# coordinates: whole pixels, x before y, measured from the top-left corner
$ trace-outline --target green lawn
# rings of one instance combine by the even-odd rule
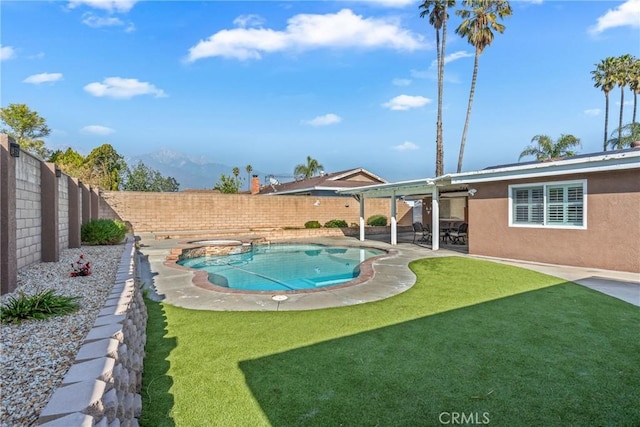
[[[148,301],[149,321],[143,381],[143,426],[428,426],[462,420],[499,426],[537,425],[554,426],[640,426],[640,308],[560,279],[510,266],[460,257],[420,259],[409,265],[419,278],[411,290],[383,301],[349,307],[301,312],[209,312],[188,310]]]

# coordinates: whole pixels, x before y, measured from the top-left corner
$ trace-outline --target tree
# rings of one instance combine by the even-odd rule
[[[636,122],[632,122],[625,125],[621,129],[617,129],[612,133],[614,134],[618,133],[618,137],[609,139],[608,146],[613,150],[618,150],[626,148],[631,146],[634,141],[640,141],[640,124]]]
[[[449,17],[447,8],[455,6],[455,0],[425,0],[419,7],[423,9],[419,16],[422,18],[429,15],[429,24],[435,28],[436,32],[436,50],[438,74],[438,101],[436,131],[436,153],[435,176],[442,176],[444,169],[442,115],[443,89],[444,73],[444,64],[446,41],[447,22]],[[442,41],[439,37],[442,30]]]
[[[298,164],[294,169],[294,174],[297,180],[299,178],[304,179],[309,179],[323,169],[323,166],[316,160],[307,155],[307,164]]]
[[[629,82],[629,86],[632,91],[634,95],[633,111],[632,118],[632,123],[636,123],[637,104],[638,94],[640,94],[640,59],[634,58],[632,63]]]
[[[213,188],[213,189],[225,194],[237,194],[239,191],[239,182],[237,179],[230,175],[221,174],[220,178]]]
[[[248,177],[248,189],[250,192],[251,188],[251,174],[253,170],[252,166],[251,165],[247,165],[245,169],[247,173]]]
[[[595,70],[591,71],[592,77],[594,81],[594,87],[601,88],[605,96],[605,117],[604,132],[603,149],[605,152],[607,148],[609,111],[609,93],[614,88],[616,83],[614,78],[615,66],[616,65],[615,58],[611,57],[607,57],[597,64]]]
[[[93,149],[87,157],[85,162],[87,174],[85,178],[89,184],[95,186],[108,190],[118,190],[122,174],[126,168],[126,164],[123,157],[117,153],[115,149],[109,144],[104,144],[99,147]]]
[[[176,192],[179,188],[178,182],[172,177],[165,177],[158,171],[148,167],[143,162],[139,162],[132,168],[127,168],[122,181],[121,186],[122,190],[131,191],[160,192]]]
[[[79,178],[83,178],[85,174],[85,157],[69,147],[65,151],[59,150],[52,152],[48,160],[50,162],[54,163],[65,173],[73,177]]]
[[[456,30],[456,33],[467,40],[475,49],[475,55],[473,73],[466,117],[461,140],[457,171],[461,173],[467,132],[473,101],[478,70],[479,58],[485,48],[491,45],[494,38],[494,30],[501,34],[505,31],[505,26],[497,21],[503,19],[512,15],[512,10],[508,1],[504,0],[464,0],[463,5],[469,9],[456,10],[456,14],[462,18],[463,20]]]
[[[236,181],[238,181],[238,176],[239,178],[240,171],[238,167],[234,167],[232,170],[232,172],[234,176]]]
[[[45,160],[49,156],[49,152],[46,148],[44,142],[41,138],[48,136],[50,132],[45,119],[41,117],[38,113],[29,109],[27,105],[23,104],[10,104],[5,108],[0,108],[0,118],[10,129],[3,128],[2,131],[15,139],[16,142],[21,145],[21,148]]]
[[[621,91],[620,110],[618,132],[618,139],[622,140],[623,117],[624,103],[624,91],[626,86],[630,83],[631,77],[631,70],[634,59],[631,55],[625,54],[615,59],[615,69],[613,77]]]
[[[531,142],[535,142],[535,145],[529,145],[520,154],[519,160],[526,156],[535,156],[537,161],[546,160],[552,160],[564,157],[573,156],[578,154],[570,149],[573,147],[580,146],[580,139],[570,134],[562,134],[555,143],[548,135],[537,135],[532,138]]]

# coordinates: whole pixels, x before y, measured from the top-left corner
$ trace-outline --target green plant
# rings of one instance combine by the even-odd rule
[[[370,217],[369,217],[366,223],[370,226],[386,226],[387,224],[387,217],[383,215],[374,215]]]
[[[71,274],[70,272],[71,277],[85,276],[89,276],[91,273],[91,265],[90,261],[84,259],[84,255],[80,254],[79,258],[76,262],[71,264],[72,268]]]
[[[49,317],[67,314],[74,312],[79,308],[77,301],[80,297],[71,297],[56,295],[53,290],[49,290],[41,291],[33,295],[27,295],[20,293],[18,297],[10,296],[7,303],[0,308],[0,316],[2,323],[20,323],[24,320],[32,319],[37,320],[45,319]]]
[[[321,224],[317,221],[313,220],[315,221],[309,221],[304,224],[305,229],[321,228]]]
[[[109,245],[118,244],[123,241],[127,230],[126,224],[120,221],[108,219],[94,219],[82,225],[81,230],[81,239],[83,243],[98,245]]]
[[[343,220],[333,219],[334,220],[327,221],[324,225],[324,227],[329,228],[337,228],[348,227],[348,226],[347,222]]]

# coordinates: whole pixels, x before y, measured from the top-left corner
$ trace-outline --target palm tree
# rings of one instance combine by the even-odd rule
[[[479,58],[485,48],[491,45],[494,37],[493,31],[497,31],[501,34],[505,31],[505,26],[497,21],[503,19],[512,15],[512,10],[508,1],[504,0],[464,0],[463,5],[469,9],[456,10],[456,14],[464,20],[455,31],[462,37],[467,39],[468,43],[475,47],[475,53],[474,66],[469,99],[465,122],[461,142],[457,169],[457,173],[461,172],[466,138],[473,100],[477,76]]]
[[[424,10],[419,14],[422,19],[429,14],[429,24],[435,28],[436,32],[436,43],[438,76],[438,96],[437,119],[436,150],[436,160],[435,175],[438,176],[442,175],[444,170],[442,116],[443,87],[444,75],[444,64],[446,41],[446,36],[447,22],[449,17],[447,9],[455,6],[455,0],[425,0],[419,7]],[[440,31],[442,31],[442,43],[440,40]]]
[[[577,153],[571,150],[571,147],[580,146],[580,139],[570,134],[562,134],[555,143],[548,135],[537,135],[533,137],[531,141],[536,143],[526,147],[520,154],[519,160],[526,156],[535,156],[537,161],[546,160],[552,160],[564,157],[577,155]]]
[[[295,167],[294,171],[294,175],[298,178],[306,179],[310,178],[323,169],[323,165],[319,164],[317,160],[307,156],[307,164],[299,164]]]
[[[232,170],[232,172],[235,178],[236,186],[238,183],[238,179],[240,172],[239,168],[238,167],[234,167]]]
[[[630,83],[631,69],[634,59],[630,54],[625,54],[615,59],[615,69],[613,77],[617,84],[620,88],[621,92],[620,110],[618,132],[618,139],[622,140],[623,117],[624,101],[624,94],[625,86]]]
[[[609,108],[609,93],[615,87],[614,72],[616,63],[614,57],[607,57],[597,64],[595,70],[591,71],[592,77],[594,81],[594,87],[601,88],[605,95],[605,113],[604,136],[603,149],[605,152],[607,148],[608,130]]]
[[[248,175],[248,190],[251,190],[251,174],[253,170],[252,166],[251,165],[247,165],[245,168],[246,171]]]
[[[631,122],[623,126],[622,129],[617,129],[612,133],[614,134],[618,133],[618,137],[609,139],[608,143],[609,147],[613,150],[618,150],[630,147],[632,143],[636,141],[640,141],[640,124],[635,122]]]
[[[631,68],[629,86],[632,91],[634,95],[634,99],[632,119],[632,123],[636,123],[637,103],[638,94],[640,94],[640,59],[634,58]]]

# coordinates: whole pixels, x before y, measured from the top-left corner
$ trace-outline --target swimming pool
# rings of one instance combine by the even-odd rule
[[[383,250],[368,248],[327,246],[311,244],[278,244],[276,245],[254,245],[248,252],[219,256],[202,256],[180,260],[177,264],[190,268],[207,271],[211,284],[231,289],[255,291],[294,291],[320,288],[338,285],[352,280],[360,274],[359,264],[369,258],[387,253]]]

